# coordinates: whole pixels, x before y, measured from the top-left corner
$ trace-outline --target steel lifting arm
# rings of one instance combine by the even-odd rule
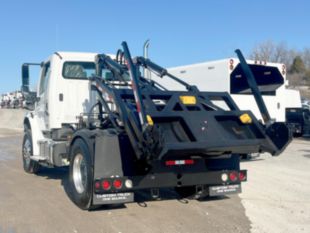
[[[197,88],[185,82],[171,74],[164,68],[154,63],[149,59],[147,59],[143,57],[138,57],[136,58],[135,59],[135,63],[142,66],[147,69],[148,69],[153,72],[160,77],[167,76],[184,86],[186,87],[186,89],[190,91],[191,90],[197,89]]]
[[[271,118],[268,111],[261,94],[260,93],[259,89],[255,80],[255,78],[251,70],[244,57],[239,49],[235,50],[235,51],[239,59],[240,63],[242,69],[245,74],[248,84],[251,89],[252,93],[254,97],[263,119],[265,124],[267,125],[271,124]]]
[[[146,128],[147,124],[146,114],[142,100],[142,97],[139,85],[139,71],[138,69],[134,64],[132,60],[131,55],[126,42],[122,42],[122,46],[123,46],[125,60],[127,61],[127,65],[131,79],[132,83],[132,87],[136,103],[136,108],[139,115],[139,118],[141,126],[143,130]]]

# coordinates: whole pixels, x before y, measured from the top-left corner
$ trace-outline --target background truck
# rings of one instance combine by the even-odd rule
[[[265,124],[260,123],[250,111],[241,111],[230,96],[224,92],[201,92],[196,86],[190,85],[171,74],[165,69],[143,57],[132,58],[126,43],[122,42],[123,50],[119,50],[115,58],[104,54],[56,52],[42,63],[25,63],[22,67],[22,90],[26,101],[34,101],[33,108],[24,118],[23,166],[26,173],[37,173],[41,166],[54,167],[69,166],[68,194],[72,201],[82,209],[90,209],[95,206],[107,204],[132,202],[136,191],[149,189],[152,197],[159,197],[161,188],[174,188],[182,196],[193,195],[200,197],[206,195],[216,196],[241,192],[241,183],[247,179],[247,172],[239,167],[239,153],[269,152],[273,155],[279,155],[291,140],[288,129],[284,123],[272,123],[251,72],[240,52],[238,51],[249,85],[264,116]],[[185,91],[169,90],[159,83],[144,78],[139,71],[144,68],[164,79],[171,79],[185,87]],[[37,92],[29,92],[29,69],[30,65],[40,65],[42,70]],[[225,102],[229,109],[224,109],[211,101]]]
[[[294,135],[295,136],[300,136],[309,137],[310,135],[310,110],[305,108],[288,108],[286,112],[286,122],[289,128]]]
[[[168,71],[185,81],[193,85],[197,85],[202,91],[213,91],[228,92],[241,110],[249,110],[253,112],[257,119],[263,120],[261,114],[254,97],[247,85],[247,81],[240,64],[239,60],[235,58],[229,58],[220,60],[194,64],[183,66],[169,68]],[[271,117],[274,121],[281,122],[286,122],[286,108],[301,108],[301,102],[299,91],[287,89],[286,68],[284,64],[276,63],[262,62],[247,60],[248,63],[256,79],[258,86]],[[165,85],[173,89],[182,90],[181,86],[169,80],[165,80]]]

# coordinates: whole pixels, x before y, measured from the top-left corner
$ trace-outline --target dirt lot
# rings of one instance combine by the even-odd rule
[[[262,156],[255,161],[241,163],[243,168],[248,169],[249,179],[247,183],[243,185],[243,194],[234,196],[214,199],[209,198],[202,201],[186,200],[178,200],[175,193],[169,190],[163,191],[163,200],[157,201],[150,200],[144,192],[139,194],[139,203],[132,203],[120,206],[109,206],[90,212],[82,211],[73,205],[66,195],[66,185],[67,169],[45,169],[37,176],[23,173],[21,161],[21,151],[22,131],[17,127],[6,127],[7,115],[22,118],[23,113],[8,114],[0,110],[0,129],[0,200],[0,233],[6,232],[13,233],[66,232],[109,232],[212,232],[310,232],[310,141],[295,140],[281,157]]]

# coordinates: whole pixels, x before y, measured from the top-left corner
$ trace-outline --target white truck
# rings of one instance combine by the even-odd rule
[[[239,64],[239,60],[235,58],[226,59],[175,67],[169,68],[169,72],[177,76],[187,82],[193,85],[197,85],[202,91],[215,91],[228,92],[241,110],[251,110],[258,119],[263,119],[254,98],[247,84],[247,82]],[[256,78],[256,81],[262,94],[264,101],[273,120],[279,122],[285,122],[286,108],[296,108],[301,107],[300,95],[298,91],[287,89],[286,68],[284,64],[266,62],[262,62],[247,60]],[[169,80],[162,80],[165,81],[166,86],[172,89],[182,89],[181,86]]]
[[[25,99],[33,109],[24,117],[24,136],[22,149],[23,167],[27,173],[37,173],[41,166],[54,167],[69,166],[68,194],[72,201],[82,209],[89,209],[98,205],[130,202],[134,201],[134,193],[138,190],[149,190],[152,197],[158,197],[162,188],[175,188],[180,195],[194,194],[196,196],[209,195],[214,196],[241,192],[241,182],[246,181],[247,171],[240,170],[238,153],[268,152],[274,155],[279,155],[291,140],[288,129],[285,124],[270,122],[270,117],[266,117],[268,125],[261,124],[250,111],[240,111],[227,93],[219,92],[203,92],[172,75],[165,69],[147,59],[140,57],[132,59],[127,44],[122,42],[123,50],[119,50],[114,59],[104,54],[86,53],[57,52],[41,63],[25,63],[22,67],[22,90]],[[142,67],[165,79],[169,78],[186,87],[186,91],[168,91],[164,86],[144,78],[139,71]],[[32,64],[41,66],[41,74],[36,93],[29,90],[29,68]],[[223,100],[230,108],[225,110],[212,103],[213,98]],[[251,85],[257,98],[261,100],[261,94],[256,89],[256,85]],[[261,110],[267,115],[263,102],[258,100]],[[244,70],[250,70],[244,60]]]

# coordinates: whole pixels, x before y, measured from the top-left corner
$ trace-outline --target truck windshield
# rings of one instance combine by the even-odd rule
[[[96,75],[96,66],[94,62],[82,62],[70,61],[64,63],[62,73],[64,78],[71,79],[84,79],[86,80],[90,78],[95,75]],[[110,70],[104,69],[101,70],[101,74],[100,76],[106,81],[130,81],[129,73],[125,72],[119,77],[114,77],[113,73]]]
[[[62,73],[64,78],[75,79],[88,79],[94,75],[96,74],[96,70],[95,63],[93,62],[73,62],[69,61],[71,62],[65,62],[63,66],[63,71]]]

